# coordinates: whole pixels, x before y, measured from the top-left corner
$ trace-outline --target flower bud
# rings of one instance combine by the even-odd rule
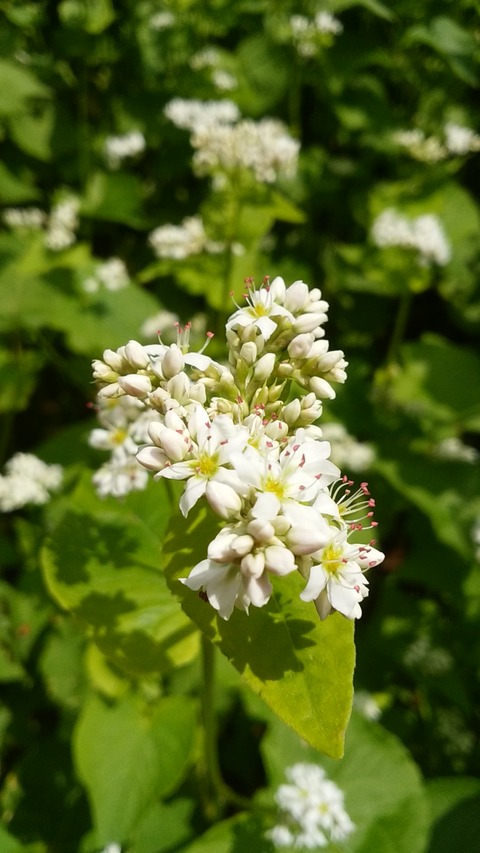
[[[300,399],[296,398],[286,405],[284,407],[282,411],[282,417],[285,422],[290,426],[294,426],[300,416],[301,412],[301,404]]]
[[[166,455],[171,462],[179,462],[183,460],[189,451],[190,442],[181,434],[165,427],[162,431],[157,434],[157,440],[155,443],[163,449]]]
[[[275,534],[275,530],[271,522],[262,520],[261,518],[255,518],[247,524],[247,533],[254,537],[256,542],[264,543],[270,541]]]
[[[285,298],[286,288],[285,283],[283,278],[277,275],[270,284],[269,289],[274,301],[278,303],[283,304]]]
[[[146,396],[152,389],[151,381],[149,377],[141,374],[126,374],[128,375],[119,377],[118,382],[119,386],[125,393],[135,397],[141,398]]]
[[[205,494],[209,504],[217,515],[224,519],[229,519],[238,514],[242,507],[242,500],[232,487],[226,484],[211,480],[207,484]],[[243,537],[237,537],[234,543],[234,549],[237,554],[237,542]]]
[[[299,334],[311,332],[314,332],[320,324],[319,319],[319,315],[315,313],[305,313],[297,316],[292,327],[295,333]]]
[[[136,455],[137,461],[146,468],[150,470],[161,471],[169,462],[168,458],[162,450],[157,447],[148,446],[140,449]]]
[[[252,537],[246,534],[235,536],[235,540],[232,544],[232,549],[238,557],[243,557],[253,549],[255,543]]]
[[[106,349],[103,354],[103,361],[110,367],[117,372],[122,372],[125,368],[125,361],[120,351],[115,351],[110,349]],[[121,351],[124,351],[124,347],[121,347]]]
[[[109,399],[121,396],[125,393],[120,386],[118,382],[113,382],[100,389],[98,393],[98,397],[102,399]]]
[[[297,526],[291,527],[286,536],[286,542],[291,551],[296,555],[308,555],[325,546],[331,537],[331,532],[325,523],[317,528],[308,526],[302,527]]]
[[[189,378],[184,372],[180,372],[169,380],[167,386],[169,392],[172,397],[179,402],[182,402],[190,396],[190,390],[191,384]]]
[[[259,359],[254,368],[254,374],[256,381],[263,382],[271,376],[274,370],[275,364],[275,353],[266,353]]]
[[[130,340],[125,346],[125,357],[131,366],[138,370],[146,368],[150,363],[150,360],[143,347],[141,344],[134,340]]]
[[[289,573],[294,570],[296,567],[293,554],[288,548],[278,545],[270,545],[265,550],[265,555],[266,567],[272,574],[279,575],[284,575]]]
[[[93,378],[98,381],[109,383],[116,382],[118,377],[118,373],[110,368],[105,362],[97,359],[92,362],[93,374]]]
[[[259,578],[263,574],[265,567],[265,558],[263,552],[258,552],[254,554],[251,552],[242,558],[240,566],[243,575],[247,577]]]
[[[320,377],[315,376],[313,377],[309,377],[308,382],[309,387],[315,394],[318,398],[325,399],[335,399],[336,394],[330,384],[324,379]]]
[[[161,363],[161,367],[163,375],[166,380],[170,379],[178,374],[183,370],[185,362],[184,357],[179,347],[175,344],[171,344],[164,355]]]
[[[301,334],[295,336],[288,346],[288,353],[291,359],[305,358],[308,356],[315,339],[312,333]]]
[[[257,359],[258,354],[256,344],[252,341],[248,341],[242,345],[239,355],[240,357],[247,365],[252,366]]]
[[[307,284],[300,280],[295,282],[286,289],[284,305],[287,310],[294,314],[302,311],[309,297],[309,290]]]

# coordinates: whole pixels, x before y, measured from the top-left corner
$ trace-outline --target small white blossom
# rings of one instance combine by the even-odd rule
[[[104,153],[108,166],[113,169],[118,169],[124,160],[136,157],[143,153],[146,147],[146,141],[144,135],[138,130],[133,130],[125,134],[106,137],[104,144]]]
[[[151,29],[158,31],[162,31],[171,28],[175,23],[175,17],[173,13],[167,10],[163,10],[155,14],[150,18],[149,23]]]
[[[478,450],[472,446],[465,443],[459,438],[455,436],[451,436],[442,440],[434,447],[433,452],[435,456],[442,459],[456,461],[461,461],[473,464],[477,461],[479,454]]]
[[[164,110],[166,116],[176,127],[194,132],[209,128],[214,128],[235,123],[240,117],[240,113],[236,104],[229,100],[213,101],[204,101],[175,98],[167,104]]]
[[[30,208],[6,208],[2,213],[2,219],[7,226],[15,230],[41,230],[45,223],[47,218],[46,212],[36,207]]]
[[[158,258],[169,258],[179,260],[202,251],[205,246],[206,238],[202,220],[199,216],[185,218],[179,226],[170,225],[158,226],[149,236],[149,242]]]
[[[471,129],[452,122],[445,123],[444,131],[446,147],[451,154],[461,156],[473,152],[480,151],[480,136]]]
[[[337,35],[343,32],[343,24],[333,15],[329,12],[324,10],[318,12],[315,17],[315,27],[319,32],[327,34]]]
[[[285,770],[288,783],[280,785],[275,794],[275,801],[280,811],[278,824],[267,833],[267,837],[279,848],[290,846],[302,849],[313,849],[326,847],[332,842],[344,842],[353,831],[355,827],[344,807],[344,795],[341,789],[327,777],[323,769],[314,764],[298,763]]]
[[[372,446],[368,444],[359,442],[351,435],[347,431],[343,424],[337,423],[327,423],[322,426],[322,431],[324,439],[330,442],[331,448],[331,459],[340,469],[352,471],[354,473],[360,472],[369,468],[375,459],[375,452]]]
[[[379,720],[382,714],[382,711],[373,695],[367,691],[362,690],[360,691],[355,691],[353,703],[354,707],[368,720],[374,722]]]
[[[125,264],[120,258],[111,258],[96,267],[92,275],[82,281],[83,289],[87,292],[94,293],[103,287],[107,290],[112,292],[124,289],[129,283],[129,275]]]
[[[438,217],[432,214],[426,214],[410,219],[400,214],[395,210],[390,208],[383,211],[374,221],[371,232],[373,241],[380,247],[396,246],[408,249],[414,249],[418,251],[418,257],[421,264],[435,263],[442,266],[448,263],[451,257],[451,248]]]
[[[69,247],[76,241],[76,231],[79,225],[78,214],[80,203],[78,199],[72,196],[65,198],[56,204],[52,209],[48,218],[47,228],[44,240],[46,247],[53,251],[60,251]]]
[[[207,46],[192,56],[189,62],[190,66],[193,70],[201,70],[205,68],[213,68],[219,63],[219,52],[215,47]]]
[[[13,511],[28,505],[41,505],[47,503],[52,493],[60,488],[63,478],[63,469],[59,464],[48,465],[33,454],[18,452],[5,464],[5,475],[0,477],[0,511],[5,512]]]
[[[426,136],[424,132],[419,128],[415,128],[410,130],[399,130],[394,132],[392,136],[394,142],[398,145],[406,149],[411,156],[419,161],[433,164],[441,161],[448,157],[448,149],[436,136]]]
[[[214,85],[221,91],[229,91],[235,89],[237,86],[237,80],[235,76],[229,72],[223,69],[215,69],[212,73],[211,78]]]

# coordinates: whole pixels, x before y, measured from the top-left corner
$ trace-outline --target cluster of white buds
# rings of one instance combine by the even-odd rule
[[[480,135],[470,128],[451,121],[444,124],[442,138],[432,135],[427,136],[419,127],[409,130],[398,130],[393,133],[393,141],[401,147],[405,148],[412,157],[420,161],[430,163],[436,163],[451,157],[465,156],[470,153],[480,152]]]
[[[76,240],[76,232],[79,226],[78,214],[80,206],[79,199],[74,196],[66,196],[53,206],[50,213],[47,224],[47,228],[44,241],[47,248],[53,251],[61,251],[71,246]]]
[[[128,286],[130,280],[125,263],[119,258],[114,257],[96,266],[92,275],[83,280],[82,285],[84,291],[90,293],[95,293],[102,289],[114,292],[123,289]]]
[[[289,23],[290,34],[296,49],[299,55],[305,58],[311,57],[316,55],[321,47],[327,47],[332,44],[335,36],[340,35],[343,31],[343,26],[339,19],[326,10],[318,11],[314,18],[311,19],[303,15],[297,14],[290,16]]]
[[[334,609],[351,619],[361,616],[360,602],[369,592],[364,572],[384,559],[372,541],[365,545],[362,531],[375,527],[372,499],[364,482],[357,491],[329,458],[330,446],[315,423],[322,411],[322,399],[335,397],[332,382],[345,382],[347,364],[341,351],[330,351],[323,330],[329,308],[319,291],[298,280],[288,287],[280,277],[257,288],[252,280],[247,281],[246,305],[237,308],[226,323],[228,365],[219,364],[203,352],[189,352],[190,327],[178,328],[177,342],[168,346],[162,343],[144,346],[133,340],[115,351],[108,350],[92,364],[101,402],[132,398],[154,416],[147,426],[148,437],[135,456],[140,464],[154,473],[154,477],[185,481],[179,507],[185,517],[202,498],[218,517],[221,529],[210,543],[205,556],[181,582],[193,590],[202,591],[223,619],[229,619],[235,607],[248,612],[249,606],[264,607],[272,593],[272,579],[298,571],[307,582],[300,598],[314,602],[322,620]],[[102,432],[100,442],[111,440]]]
[[[48,502],[52,492],[58,491],[61,486],[63,478],[63,468],[57,464],[49,465],[33,454],[19,452],[9,459],[5,466],[5,474],[0,477],[0,512],[9,512],[20,509],[29,505],[42,505]]]
[[[108,165],[112,169],[118,169],[122,164],[124,160],[134,158],[143,153],[146,147],[146,141],[144,135],[138,130],[133,130],[122,135],[110,136],[105,139],[104,146],[104,155]]]

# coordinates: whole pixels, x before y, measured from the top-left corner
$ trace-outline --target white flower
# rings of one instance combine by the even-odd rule
[[[104,497],[111,495],[115,497],[122,497],[131,492],[145,489],[148,482],[148,472],[136,461],[135,457],[119,448],[116,453],[112,454],[111,459],[97,470],[93,476],[93,482],[99,496]]]
[[[472,129],[452,122],[445,123],[444,131],[446,147],[450,153],[461,156],[471,152],[480,151],[480,135],[476,134]]]
[[[359,442],[351,435],[341,423],[327,423],[322,426],[322,431],[324,439],[329,441],[331,446],[331,459],[341,470],[349,470],[355,473],[362,471],[370,467],[375,458],[375,450],[368,444]]]
[[[156,228],[149,236],[149,243],[158,258],[169,258],[179,260],[202,251],[206,242],[206,236],[202,220],[199,216],[185,218],[179,226],[169,224]]]
[[[440,441],[433,449],[434,455],[443,459],[461,461],[473,464],[477,461],[479,454],[478,450],[472,446],[465,443],[459,438],[455,436],[451,436]]]
[[[280,785],[275,794],[275,800],[280,811],[279,823],[266,834],[277,847],[292,846],[296,848],[314,849],[327,846],[332,842],[342,842],[356,829],[344,807],[344,795],[340,788],[328,778],[322,768],[314,764],[298,763],[285,770],[289,784]]]
[[[234,123],[239,119],[240,113],[236,104],[229,100],[211,101],[188,100],[179,98],[175,98],[166,105],[164,112],[168,119],[179,128],[196,132],[203,128],[213,127],[213,128]]]
[[[368,720],[374,722],[379,720],[382,714],[382,711],[373,695],[367,691],[355,691],[353,702],[354,707]]]
[[[277,323],[274,318],[285,318],[293,324],[294,317],[287,309],[274,300],[274,295],[267,286],[256,289],[253,284],[245,296],[247,303],[245,307],[237,309],[229,318],[226,325],[227,330],[236,330],[248,327],[257,328],[266,342],[277,329]]]
[[[58,464],[48,465],[33,454],[18,452],[5,464],[5,475],[0,477],[0,511],[5,512],[13,511],[28,505],[41,505],[47,503],[52,493],[60,488],[63,478],[63,468]]]
[[[222,69],[214,69],[211,76],[213,84],[221,91],[229,91],[237,87],[237,80],[234,75],[227,71]]]
[[[350,544],[347,539],[347,531],[343,529],[338,530],[332,527],[330,542],[314,556],[307,585],[300,596],[303,601],[314,601],[320,617],[323,621],[333,610],[337,610],[350,619],[360,618],[362,613],[360,603],[368,594],[368,581],[364,576],[364,571],[382,562],[385,556],[372,546]]]
[[[104,146],[104,151],[105,157],[110,168],[115,169],[119,168],[124,160],[138,156],[146,149],[146,140],[142,133],[138,130],[133,130],[122,135],[110,136],[105,139]]]
[[[167,10],[162,11],[158,12],[151,17],[149,21],[149,25],[153,30],[160,31],[171,28],[175,23],[175,17],[172,12]]]
[[[76,231],[79,225],[78,214],[80,203],[76,197],[71,196],[63,199],[52,208],[47,225],[47,229],[44,240],[46,247],[53,251],[59,251],[67,248],[75,242],[76,238]]]
[[[318,31],[325,34],[337,35],[343,32],[343,24],[334,16],[329,12],[324,10],[318,12],[315,17],[315,26]]]
[[[419,263],[426,264],[433,262],[439,265],[444,265],[448,263],[451,257],[451,249],[439,219],[434,214],[425,214],[413,219],[403,216],[393,209],[387,209],[374,220],[371,232],[373,240],[379,247],[397,246],[409,249],[416,249],[419,253]]]
[[[43,227],[47,217],[44,211],[35,207],[30,208],[6,208],[2,213],[2,218],[5,224],[12,229],[39,230]]]

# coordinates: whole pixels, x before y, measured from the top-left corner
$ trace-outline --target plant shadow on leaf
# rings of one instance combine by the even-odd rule
[[[70,585],[89,582],[91,578],[89,569],[92,561],[96,564],[100,562],[120,570],[129,565],[128,557],[134,554],[136,546],[135,538],[119,523],[102,523],[97,525],[89,514],[70,512],[65,515],[62,525],[69,535],[50,541],[49,545],[52,556],[55,562],[57,581],[63,584]]]

